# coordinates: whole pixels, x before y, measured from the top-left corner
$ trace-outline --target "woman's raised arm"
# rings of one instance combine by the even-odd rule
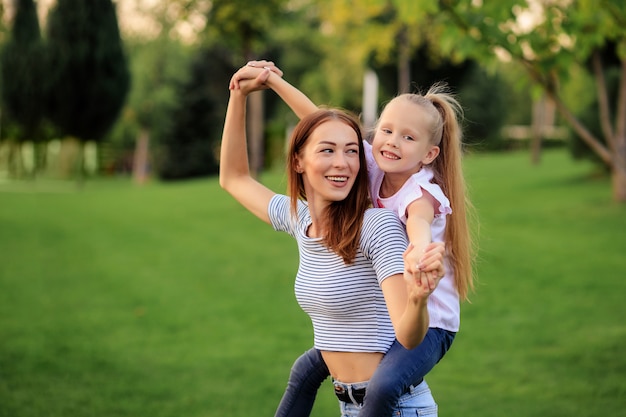
[[[275,194],[274,192],[260,183],[250,175],[247,151],[246,128],[246,102],[247,94],[255,90],[255,79],[242,84],[239,89],[231,89],[224,125],[220,154],[220,167],[219,178],[220,186],[229,193],[240,203],[252,213],[267,223],[269,223],[268,209],[269,201]]]

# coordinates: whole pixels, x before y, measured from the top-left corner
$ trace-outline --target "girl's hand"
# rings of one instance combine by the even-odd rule
[[[403,254],[405,264],[404,276],[407,287],[407,293],[409,301],[417,304],[420,300],[424,300],[428,298],[436,288],[440,280],[444,275],[440,273],[439,268],[429,271],[420,271],[411,267],[415,264],[411,260],[410,252],[414,249],[411,244]]]
[[[418,274],[422,272],[419,267],[422,258],[424,253],[419,251],[411,242],[405,252],[405,258],[404,256],[405,264],[405,268],[413,274]]]
[[[409,300],[416,302],[420,299],[426,299],[436,288],[439,282],[445,274],[444,260],[445,250],[445,244],[442,242],[433,242],[427,246],[421,258],[412,244],[409,244],[403,255],[405,266],[404,276],[406,281]],[[419,259],[418,263],[415,259]]]
[[[445,246],[444,242],[433,242],[428,245],[425,250],[417,265],[418,269],[423,272],[431,272],[441,278],[445,275],[444,257],[445,253]]]
[[[270,71],[282,77],[283,73],[272,61],[249,61],[246,65],[239,69],[231,78],[228,88],[232,90],[241,88],[241,82],[248,80],[252,80],[256,79],[255,86],[258,90],[269,88],[265,84],[265,83],[270,75]]]

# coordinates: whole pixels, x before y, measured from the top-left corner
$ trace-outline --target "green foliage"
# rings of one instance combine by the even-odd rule
[[[66,184],[39,182],[34,184],[0,183],[3,260],[0,274],[0,416],[207,417],[272,415],[283,391],[292,361],[313,343],[310,322],[296,304],[292,283],[297,267],[297,250],[292,239],[256,219],[220,188],[216,179],[170,184],[151,183],[139,189],[126,181],[92,181],[80,192]],[[481,415],[486,417],[577,416],[624,416],[623,399],[626,394],[626,359],[622,353],[626,338],[626,326],[618,312],[623,311],[626,229],[625,207],[612,203],[607,178],[593,178],[591,163],[573,163],[566,152],[546,152],[542,166],[531,167],[526,153],[470,155],[465,161],[467,177],[480,218],[480,258],[477,289],[470,304],[463,304],[461,329],[450,351],[427,378],[443,416]],[[330,385],[323,384],[312,417],[340,415]],[[262,178],[274,190],[285,190],[284,174],[275,172]]]
[[[176,180],[218,173],[218,165],[216,157],[219,142],[221,138],[225,108],[228,98],[227,86],[234,69],[230,64],[230,55],[217,48],[206,48],[197,52],[190,66],[190,79],[183,85],[178,93],[177,105],[172,114],[173,124],[169,133],[160,140],[160,150],[157,163],[159,178],[167,180]]]
[[[597,60],[598,55],[607,44],[615,44],[616,54],[623,68],[626,57],[626,10],[623,6],[623,1],[610,0],[597,2],[586,0],[570,2],[529,2],[522,0],[477,3],[470,1],[455,2],[447,0],[441,2],[446,14],[467,34],[466,38],[471,44],[457,52],[484,62],[490,59],[509,59],[524,68],[535,86],[553,102],[563,118],[608,168],[614,173],[614,197],[616,201],[626,201],[626,190],[624,186],[626,174],[626,141],[619,121],[623,120],[626,96],[622,94],[618,101],[599,106],[597,111],[601,112],[605,134],[603,138],[593,135],[591,127],[582,123],[572,110],[571,105],[563,100],[561,85],[568,82],[576,67],[583,67],[591,59]],[[606,70],[599,64],[592,73],[597,85],[602,85],[601,72]],[[509,18],[505,18],[504,8],[512,14]],[[533,92],[535,99],[540,94]]]
[[[242,55],[232,64],[236,65],[245,60],[256,58],[265,51],[268,38],[275,26],[276,21],[280,16],[282,6],[286,3],[285,0],[274,0],[259,2],[255,0],[238,0],[234,2],[230,0],[214,0],[208,14],[207,29],[207,37],[213,43],[219,40],[220,44]]]
[[[101,140],[116,120],[126,98],[130,82],[128,67],[121,41],[114,7],[111,0],[59,0],[56,5],[50,12],[47,25],[48,57],[48,76],[52,86],[50,91],[48,112],[52,120],[64,134],[76,137],[82,140]]]
[[[332,97],[328,87],[327,76],[340,71],[335,69],[331,72],[324,71],[320,66],[323,61],[325,38],[319,30],[319,17],[313,8],[304,7],[301,9],[287,10],[280,17],[280,24],[276,24],[269,33],[271,40],[268,58],[274,60],[285,73],[286,78],[309,93],[313,100],[328,99]],[[270,108],[266,114],[274,116],[273,107],[279,107],[280,117],[291,122],[297,121],[292,112],[282,105],[282,101],[273,94],[267,94]],[[337,95],[350,94],[351,90],[347,87],[333,93]]]
[[[130,55],[133,78],[133,83],[127,106],[132,109],[138,125],[149,128],[155,133],[167,131],[169,126],[163,125],[176,104],[177,100],[177,90],[191,76],[188,72],[188,64],[190,52],[190,48],[164,35],[150,41],[132,43],[133,51]]]
[[[134,149],[136,140],[141,129],[145,129],[149,132],[152,149],[158,149],[159,144],[165,141],[172,132],[174,123],[173,114],[179,103],[179,92],[190,76],[188,69],[191,52],[191,48],[164,34],[153,40],[133,39],[127,42],[132,83],[128,99],[120,117],[107,136],[108,147],[111,154],[104,163],[109,166],[125,166],[124,161]]]
[[[11,36],[2,49],[0,57],[0,72],[2,91],[3,116],[7,117],[9,121],[15,123],[21,132],[15,139],[22,140],[42,140],[40,130],[45,113],[46,82],[45,69],[43,58],[45,50],[41,36],[35,3],[31,0],[20,0],[15,2],[16,11],[12,27]]]
[[[5,19],[5,5],[4,3],[0,3],[0,44],[4,44],[6,40],[7,36],[7,29]]]
[[[505,124],[514,125],[530,125],[532,121],[532,99],[530,90],[532,85],[527,75],[521,67],[512,63],[500,63],[496,73],[503,79],[508,91],[506,93],[507,98],[505,106],[507,108]]]
[[[618,21],[624,21],[624,12],[615,8],[612,13],[608,5],[614,3],[610,1],[605,2],[579,1],[569,4],[555,2],[530,5],[524,0],[512,0],[497,2],[485,2],[478,6],[468,1],[457,2],[447,1],[442,3],[446,18],[451,19],[464,31],[467,44],[463,43],[461,47],[454,46],[454,38],[458,38],[458,34],[448,35],[446,52],[455,51],[463,56],[474,56],[482,62],[499,59],[504,55],[524,65],[536,82],[546,88],[555,89],[555,79],[566,80],[573,65],[584,63],[595,49],[601,47],[608,40],[623,42],[626,34],[624,27],[620,27]],[[494,55],[495,50],[503,53]]]
[[[459,99],[464,111],[464,143],[468,144],[470,149],[474,150],[485,149],[497,149],[502,146],[501,131],[508,113],[511,109],[507,106],[509,97],[505,84],[497,75],[491,75],[487,73],[480,67],[474,63],[470,68],[459,90]]]

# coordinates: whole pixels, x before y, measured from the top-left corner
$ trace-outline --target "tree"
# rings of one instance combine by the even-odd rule
[[[153,150],[172,133],[173,114],[178,105],[178,96],[179,88],[188,78],[189,47],[167,36],[167,32],[153,39],[133,39],[128,42],[128,54],[133,82],[129,95],[121,116],[107,137],[111,144],[111,157],[107,162],[114,171],[116,166],[123,169],[132,169],[133,178],[136,183],[141,184],[147,180],[151,170],[155,168]],[[129,155],[134,152],[133,158]]]
[[[229,0],[214,0],[208,16],[207,29],[208,41],[214,41],[218,40],[237,53],[233,54],[236,60],[233,64],[234,69],[247,61],[262,58],[266,49],[267,39],[281,13],[285,0],[274,0],[259,2],[255,0],[240,0],[236,2]],[[261,93],[251,95],[248,99],[248,131],[251,173],[256,176],[261,171],[264,164],[263,118],[264,120],[263,95]]]
[[[572,113],[578,115],[582,124],[588,128],[605,146],[607,144],[602,131],[602,125],[599,112],[597,110],[600,104],[598,94],[591,95],[586,94],[589,98],[586,104],[581,98],[581,94],[585,94],[589,89],[593,90],[595,85],[592,81],[588,86],[578,78],[577,85],[582,85],[579,89],[585,89],[585,91],[579,91],[576,97],[576,101],[585,106],[580,109],[573,109]],[[611,42],[605,45],[601,54],[603,66],[605,67],[604,73],[604,77],[607,88],[608,102],[614,103],[617,99],[621,74],[620,62],[617,57],[615,45]],[[570,149],[574,157],[579,159],[583,158],[591,160],[602,168],[608,171],[608,166],[603,164],[599,156],[577,135],[573,135],[570,145]],[[584,82],[590,83],[588,74],[593,74],[593,60],[590,59],[584,68],[587,72]]]
[[[135,147],[132,168],[134,181],[139,184],[146,182],[150,167],[161,170],[156,164],[152,150],[160,144],[168,142],[173,134],[174,114],[179,105],[179,90],[189,77],[189,46],[171,36],[174,26],[166,10],[160,7],[152,13],[161,28],[158,35],[153,39],[144,39],[137,36],[133,41],[130,55],[132,72],[134,81],[127,104],[127,111],[123,121],[132,126],[135,138]]]
[[[366,68],[392,64],[395,68],[397,84],[393,93],[409,92],[412,87],[412,65],[423,65],[415,62],[417,51],[429,43],[430,33],[437,22],[438,2],[434,0],[372,0],[350,1],[319,0],[320,18],[324,23],[326,34],[336,40],[325,44],[328,53],[335,61],[340,60],[344,68],[349,65],[349,71],[344,70],[342,75],[334,73],[334,77],[344,77],[340,80],[334,80],[335,85],[333,89],[340,89],[361,82]],[[431,57],[439,56],[434,47],[431,51]]]
[[[581,139],[586,143],[611,170],[614,201],[626,203],[626,11],[621,0],[588,0],[541,2],[537,1],[511,0],[496,2],[482,2],[442,0],[444,15],[454,24],[445,32],[438,33],[442,50],[451,54],[475,57],[483,62],[493,61],[497,56],[517,62],[524,68],[536,87],[553,101],[559,113]],[[592,62],[591,71],[596,83],[597,109],[603,141],[571,110],[571,106],[563,99],[561,84],[566,81],[573,67],[583,66],[587,62]],[[619,62],[619,83],[615,100],[611,102],[606,77],[606,67],[602,57],[602,52],[608,43],[613,43]]]
[[[2,99],[3,116],[19,127],[19,135],[16,139],[20,142],[24,140],[38,141],[42,139],[41,134],[42,121],[44,117],[45,86],[44,84],[42,55],[44,51],[36,9],[33,0],[16,0],[15,5],[15,13],[10,38],[4,46],[0,58],[1,71]]]
[[[129,71],[120,36],[114,7],[111,0],[58,0],[56,6],[50,11],[47,28],[48,40],[48,61],[47,70],[51,85],[48,112],[51,119],[64,134],[77,138],[82,142],[89,140],[101,141],[117,118],[126,98],[130,83]]]
[[[216,48],[205,48],[197,52],[191,66],[190,79],[180,88],[178,104],[173,111],[173,125],[168,135],[160,140],[161,150],[158,165],[159,177],[165,180],[177,180],[210,175],[218,173],[217,146],[221,137],[225,107],[228,97],[227,85],[232,74],[229,55]]]

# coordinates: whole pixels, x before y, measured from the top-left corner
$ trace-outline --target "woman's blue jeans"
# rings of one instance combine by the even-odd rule
[[[405,349],[399,342],[395,341],[384,357],[368,384],[364,403],[359,412],[359,417],[380,417],[391,416],[398,403],[400,397],[411,391],[411,387],[419,386],[425,376],[445,354],[454,340],[455,333],[436,328],[430,328],[421,344],[412,350]],[[293,364],[288,384],[275,415],[277,417],[305,417],[310,415],[319,388],[324,380],[330,375],[319,350],[312,348],[299,357]]]
[[[397,400],[392,408],[390,416],[407,417],[418,417],[428,416],[433,417],[438,415],[438,408],[426,381],[423,381],[415,387],[410,387],[408,391]],[[361,405],[350,402],[339,401],[341,413],[341,417],[360,417],[363,409]],[[367,393],[370,389],[367,382],[354,384],[344,384],[338,381],[334,381],[335,387],[341,387],[343,391],[350,391],[351,387],[358,388],[366,388]]]

